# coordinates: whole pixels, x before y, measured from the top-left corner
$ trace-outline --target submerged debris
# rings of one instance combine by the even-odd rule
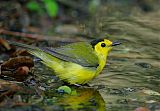
[[[34,65],[33,59],[29,57],[21,56],[22,57],[17,57],[9,59],[9,60],[4,62],[4,63],[1,64],[1,72],[0,76],[4,76],[11,77],[17,80],[18,81],[24,81],[27,77],[30,70]]]

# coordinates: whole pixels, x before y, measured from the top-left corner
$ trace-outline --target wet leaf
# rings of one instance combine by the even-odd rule
[[[1,69],[3,70],[8,69],[15,69],[20,67],[21,66],[28,66],[30,68],[34,66],[34,64],[33,59],[29,57],[26,57],[22,56],[24,57],[19,57],[11,58],[7,61],[6,61],[1,65]]]
[[[66,86],[62,86],[58,88],[57,91],[59,92],[64,91],[64,93],[71,94],[72,91],[70,87]]]
[[[5,62],[1,64],[1,73],[0,75],[3,76],[13,77],[14,78],[18,81],[22,81],[27,78],[28,74],[30,70],[30,68],[34,66],[34,62],[33,62],[32,58],[28,57],[24,57],[25,56],[21,57],[18,57],[12,58],[7,61],[5,61]]]

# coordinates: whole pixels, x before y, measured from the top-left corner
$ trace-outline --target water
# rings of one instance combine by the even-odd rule
[[[112,15],[106,14],[107,10],[103,10],[101,13],[97,14],[96,23],[95,28],[98,28],[95,34],[99,34],[100,38],[110,34],[109,39],[114,40],[120,40],[123,44],[114,48],[109,57],[108,64],[100,76],[90,83],[94,86],[103,86],[103,88],[99,89],[100,93],[102,96],[106,104],[106,111],[132,111],[139,107],[144,107],[149,109],[153,111],[157,111],[160,110],[160,51],[159,49],[160,45],[160,21],[159,23],[160,12],[159,11],[147,13],[139,12],[139,9],[134,9],[127,14],[124,12],[119,12],[118,14],[112,13]],[[90,25],[91,28],[95,26]]]

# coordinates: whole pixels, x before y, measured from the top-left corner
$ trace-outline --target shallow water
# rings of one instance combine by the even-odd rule
[[[144,107],[149,109],[153,111],[157,111],[160,110],[160,51],[160,24],[159,19],[160,15],[159,11],[145,14],[143,13],[137,13],[137,11],[132,11],[129,16],[121,16],[125,14],[120,13],[116,16],[108,16],[104,10],[96,16],[99,16],[96,21],[98,21],[96,27],[98,27],[100,30],[97,31],[102,37],[111,33],[112,36],[108,37],[112,40],[118,40],[122,42],[122,45],[114,48],[109,57],[108,64],[100,76],[90,83],[94,86],[100,86],[102,87],[99,91],[103,98],[106,104],[106,111],[132,111],[139,107]]]

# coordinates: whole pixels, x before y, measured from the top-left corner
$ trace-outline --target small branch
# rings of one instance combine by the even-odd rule
[[[28,34],[21,32],[15,32],[2,29],[0,29],[0,34],[3,34],[15,36],[26,37],[27,38],[39,40],[44,39],[43,35],[33,34]]]

